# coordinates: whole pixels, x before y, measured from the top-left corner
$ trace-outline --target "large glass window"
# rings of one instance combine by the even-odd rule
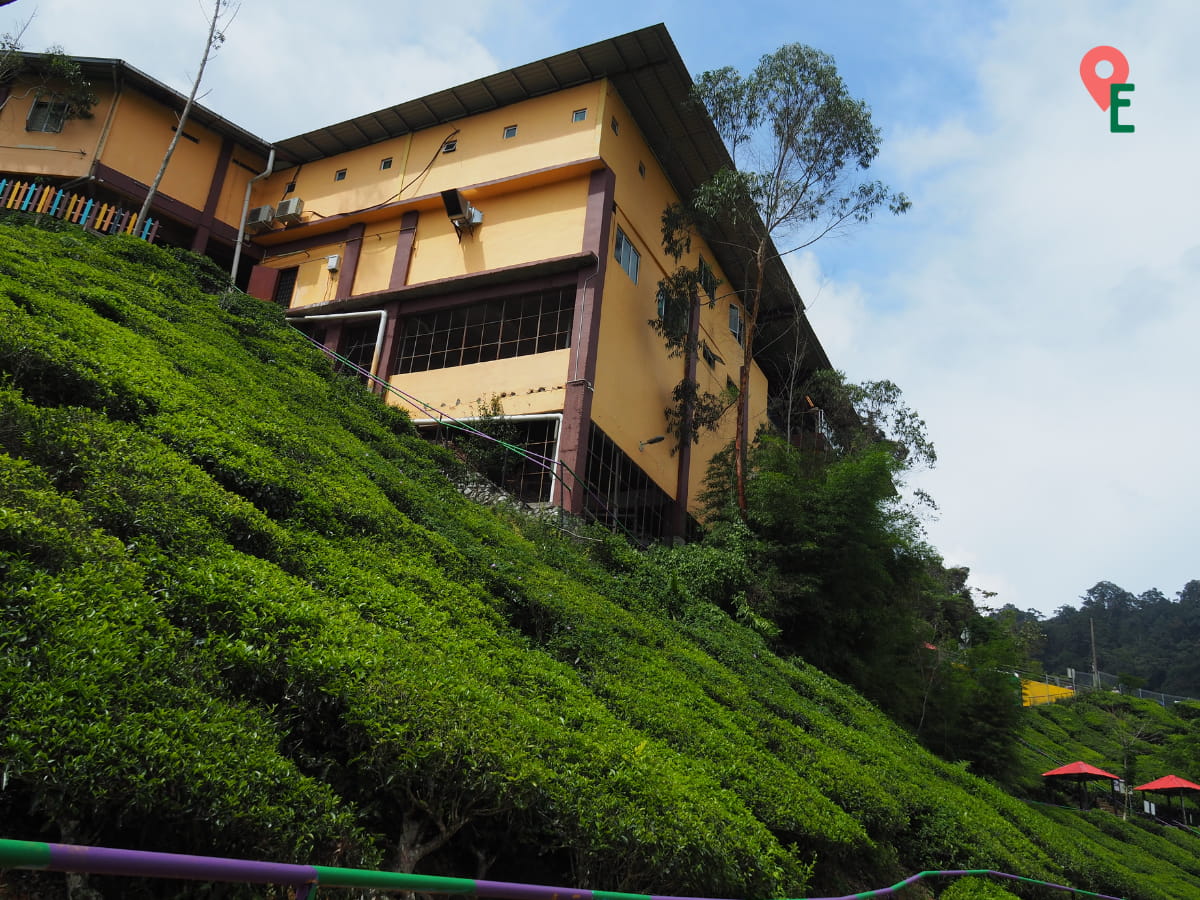
[[[569,348],[574,311],[574,285],[406,317],[402,334],[389,371],[400,374],[452,367]]]
[[[637,283],[640,264],[640,255],[623,231],[618,227],[616,233],[616,237],[614,254],[616,259],[632,280]]]

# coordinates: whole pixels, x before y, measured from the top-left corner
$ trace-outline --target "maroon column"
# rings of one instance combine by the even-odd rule
[[[397,238],[396,253],[389,283],[389,289],[399,288],[407,283],[407,277],[415,242],[419,212],[414,210],[404,213],[401,219],[401,228]]]
[[[216,210],[224,184],[234,149],[234,141],[226,136],[223,141],[211,180],[208,196],[190,249],[195,252],[202,253],[206,252],[208,241],[211,234]]]
[[[343,250],[343,257],[341,261],[335,300],[342,300],[347,299],[353,294],[353,285],[360,256],[365,228],[365,224],[360,223],[351,225],[346,229],[347,235]]]
[[[593,251],[598,262],[594,271],[580,273],[577,282],[572,341],[565,394],[560,447],[564,488],[560,496],[560,505],[571,514],[580,515],[584,511],[587,450],[596,367],[596,359],[604,281],[608,257],[608,239],[611,229],[615,174],[606,167],[592,173],[590,178],[582,249]]]

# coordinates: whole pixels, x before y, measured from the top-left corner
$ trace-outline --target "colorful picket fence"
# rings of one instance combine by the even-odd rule
[[[105,203],[49,185],[0,178],[0,210],[9,210],[49,216],[104,234],[130,234],[152,243],[159,229],[159,221],[149,218],[139,225],[137,213],[113,204]]]

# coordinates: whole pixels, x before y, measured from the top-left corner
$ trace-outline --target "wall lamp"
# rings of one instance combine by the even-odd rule
[[[665,440],[665,436],[659,435],[646,440],[639,442],[639,451],[643,451],[646,446],[663,442]]]
[[[469,203],[458,189],[449,189],[441,192],[442,201],[446,212],[455,229],[460,243],[464,229],[469,233],[473,233],[474,226],[483,223],[483,213],[475,208]]]

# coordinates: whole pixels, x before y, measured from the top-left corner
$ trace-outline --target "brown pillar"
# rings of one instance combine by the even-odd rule
[[[587,455],[601,309],[615,186],[615,174],[606,167],[591,173],[584,228],[583,249],[596,254],[597,264],[594,270],[581,272],[577,281],[571,350],[568,368],[560,442],[561,482],[560,505],[571,514],[580,515],[584,511]]]
[[[209,192],[190,249],[199,253],[205,253],[211,233],[217,207],[233,153],[234,143],[230,137],[224,137],[216,165],[211,179]]]

